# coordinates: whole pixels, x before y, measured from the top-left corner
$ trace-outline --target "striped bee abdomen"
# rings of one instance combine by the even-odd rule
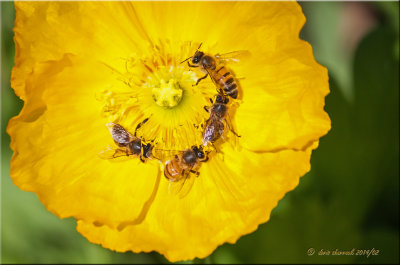
[[[219,87],[220,92],[233,98],[236,99],[238,95],[237,83],[232,73],[230,73],[228,69],[223,65],[218,67],[217,67],[215,71],[211,73],[212,77],[215,81]]]

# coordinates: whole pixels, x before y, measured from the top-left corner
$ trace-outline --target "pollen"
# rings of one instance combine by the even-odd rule
[[[181,101],[183,93],[183,90],[179,83],[175,79],[171,79],[167,82],[163,79],[161,79],[160,84],[161,85],[153,87],[152,92],[153,98],[157,105],[162,106],[160,107],[172,108],[178,105]]]

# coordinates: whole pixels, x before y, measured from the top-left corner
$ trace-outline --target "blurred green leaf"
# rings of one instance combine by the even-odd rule
[[[300,2],[303,8],[303,11],[307,19],[307,21],[302,31],[301,37],[307,40],[312,44],[314,55],[317,61],[328,68],[331,75],[333,75],[338,83],[339,87],[347,100],[353,100],[353,95],[351,66],[352,58],[341,44],[340,28],[339,27],[341,17],[340,14],[343,3],[339,2]]]
[[[400,43],[399,39],[400,33],[399,35],[400,29],[399,30],[400,25],[399,16],[399,3],[398,1],[392,2],[388,2],[384,1],[386,2],[378,2],[376,3],[378,7],[380,7],[382,11],[386,14],[386,16],[394,31],[396,38],[395,42],[393,47],[395,56],[397,59],[397,61],[399,61],[400,51]]]
[[[398,40],[399,36],[398,34],[399,32],[399,22],[400,24],[399,17],[399,2],[397,1],[375,1],[377,2],[373,2],[380,10],[380,11],[384,13],[386,18],[393,29]]]
[[[358,185],[357,193],[364,191],[364,199],[361,203],[369,207],[362,225],[366,234],[371,230],[375,230],[379,227],[385,227],[385,233],[392,231],[391,241],[387,241],[378,260],[391,263],[399,261],[399,252],[392,249],[398,249],[399,243],[398,229],[399,215],[397,210],[399,206],[399,103],[399,62],[394,58],[392,50],[393,44],[398,37],[391,27],[380,27],[366,37],[361,44],[355,55],[355,86],[356,100],[354,108],[354,114],[357,118],[354,122],[354,131],[358,132],[356,140],[359,156],[363,158],[363,163],[359,165],[365,179]],[[368,182],[369,178],[374,180]]]

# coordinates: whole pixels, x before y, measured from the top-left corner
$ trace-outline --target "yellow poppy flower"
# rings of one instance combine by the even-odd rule
[[[311,45],[299,39],[299,32],[305,21],[299,4],[291,2],[16,2],[15,40],[16,54],[11,84],[16,93],[25,103],[21,113],[10,121],[7,129],[12,138],[11,147],[14,152],[11,163],[11,176],[15,184],[23,190],[35,192],[47,209],[61,218],[74,217],[78,220],[77,230],[92,242],[113,250],[141,252],[158,251],[172,261],[207,257],[217,246],[227,242],[234,243],[241,236],[252,232],[269,219],[270,213],[284,194],[297,186],[300,177],[310,170],[310,154],[318,145],[319,138],[330,130],[330,119],[323,109],[325,97],[329,92],[327,70],[314,61]],[[162,177],[165,159],[157,156],[168,154],[168,150],[184,150],[194,146],[202,146],[202,132],[209,115],[203,108],[210,105],[209,98],[215,99],[217,87],[209,76],[196,85],[197,80],[204,75],[199,68],[192,68],[182,61],[192,56],[202,42],[201,51],[213,55],[245,50],[249,54],[238,62],[224,61],[237,80],[239,97],[230,101],[224,134],[218,142],[203,147],[209,161],[199,163],[199,177],[189,173],[185,180],[193,182],[190,190],[182,196],[171,191],[171,181]],[[144,142],[154,144],[154,157],[142,163],[138,156],[110,159],[101,156],[117,148],[109,129],[110,123],[119,124],[131,134],[137,133]],[[190,184],[180,181],[185,188]]]

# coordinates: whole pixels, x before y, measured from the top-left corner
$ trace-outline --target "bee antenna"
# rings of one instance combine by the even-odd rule
[[[189,57],[181,62],[179,63],[181,64],[188,60],[192,58],[192,57],[193,56]],[[202,43],[200,43],[199,48],[198,46],[197,51],[199,50],[202,45]]]
[[[191,58],[193,57],[188,57],[188,58],[181,62],[179,63],[181,64],[190,59]]]

